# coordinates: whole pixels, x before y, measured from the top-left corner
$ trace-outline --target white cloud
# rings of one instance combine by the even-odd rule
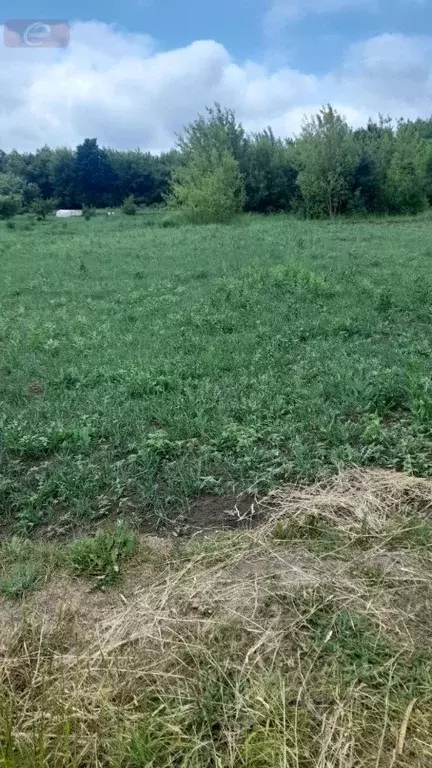
[[[255,62],[236,64],[225,48],[215,41],[197,41],[188,46],[166,52],[158,52],[154,41],[147,36],[125,34],[99,22],[74,24],[71,45],[67,51],[0,49],[0,145],[5,149],[32,150],[46,143],[52,146],[75,145],[88,136],[97,137],[100,143],[119,148],[138,147],[158,151],[172,146],[175,134],[200,111],[217,100],[234,108],[248,130],[260,130],[270,123],[279,135],[289,135],[299,130],[304,113],[316,112],[323,103],[330,101],[356,126],[381,112],[399,116],[429,115],[432,111],[432,38],[383,35],[353,46],[348,50],[345,62],[339,71],[320,76],[285,67],[273,71]]]

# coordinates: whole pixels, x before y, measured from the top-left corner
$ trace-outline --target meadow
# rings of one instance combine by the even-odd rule
[[[231,225],[179,226],[162,214],[80,220],[36,222],[21,216],[14,227],[2,226],[0,232],[0,523],[4,531],[28,535],[40,531],[46,536],[63,536],[120,516],[142,530],[156,530],[186,518],[192,500],[248,491],[260,494],[287,482],[313,482],[349,466],[393,468],[425,477],[432,476],[432,337],[432,217],[304,222],[282,215],[271,217],[246,216]]]
[[[0,765],[6,768],[383,768],[425,768],[431,763],[432,655],[430,647],[432,586],[432,336],[432,217],[304,222],[285,216],[241,218],[229,225],[188,226],[163,213],[43,222],[23,216],[0,228],[0,430]],[[250,507],[259,513],[251,527],[220,531],[221,511],[232,510],[237,521]]]

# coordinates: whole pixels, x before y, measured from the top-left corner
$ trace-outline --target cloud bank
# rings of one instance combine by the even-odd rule
[[[412,37],[396,34],[386,34],[350,46],[340,69],[321,76],[285,67],[272,70],[256,62],[235,63],[224,46],[213,40],[196,41],[185,47],[161,52],[149,36],[121,32],[100,22],[74,23],[71,32],[71,45],[66,51],[0,48],[0,133],[2,149],[32,150],[46,143],[51,146],[74,146],[86,137],[97,137],[100,143],[121,149],[141,147],[155,152],[170,148],[182,126],[215,101],[234,108],[248,130],[259,130],[270,124],[278,135],[291,135],[299,130],[304,114],[317,111],[323,103],[331,102],[356,126],[381,113],[408,117],[427,116],[432,113],[432,37]]]

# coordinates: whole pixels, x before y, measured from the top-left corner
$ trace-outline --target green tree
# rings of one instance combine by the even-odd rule
[[[35,182],[30,182],[25,185],[22,194],[23,204],[25,208],[30,208],[37,200],[41,199],[41,194],[39,186]]]
[[[36,215],[37,219],[40,221],[45,220],[47,215],[53,211],[55,204],[53,200],[47,199],[46,200],[40,197],[32,203],[30,208],[32,213]]]
[[[37,150],[35,154],[31,154],[27,156],[26,166],[24,173],[24,178],[27,183],[36,184],[39,188],[41,196],[45,199],[51,198],[53,194],[53,189],[51,179],[51,167],[53,152],[47,145]]]
[[[107,150],[107,157],[116,178],[116,183],[112,191],[111,205],[120,205],[125,198],[132,194],[139,205],[151,205],[163,202],[168,190],[171,173],[166,161],[166,155],[155,156],[150,153],[145,153],[138,150],[125,152],[112,150]]]
[[[419,212],[427,206],[427,169],[428,157],[427,152],[428,146],[426,140],[421,137],[412,123],[405,123],[401,122],[398,127],[394,152],[389,168],[388,173],[386,192],[389,210],[395,213],[407,213],[414,214]]]
[[[296,144],[298,162],[300,170],[298,182],[305,204],[307,216],[318,217],[326,216],[333,217],[347,209],[351,195],[358,154],[352,131],[344,119],[329,105],[304,123],[300,137]]]
[[[186,220],[197,223],[227,222],[243,210],[245,199],[244,182],[240,172],[238,163],[227,149],[220,151],[213,149],[210,154],[206,151],[196,151],[190,155],[186,164],[175,171],[170,195],[168,200],[171,206],[179,207]]]
[[[0,194],[0,219],[10,219],[20,212],[22,206],[22,202],[20,197],[16,195],[8,194],[10,195]]]
[[[137,207],[133,193],[127,197],[125,199],[122,206],[122,212],[126,215],[135,215],[137,211]]]
[[[237,123],[235,112],[230,109],[222,108],[217,102],[212,108],[206,107],[206,115],[199,115],[196,120],[185,127],[183,134],[178,137],[177,146],[184,160],[188,160],[193,155],[205,153],[210,154],[214,151],[222,154],[226,149],[238,163],[242,172],[247,149],[245,132],[242,125]]]
[[[86,206],[103,207],[110,202],[112,191],[116,181],[114,172],[109,162],[107,152],[105,149],[99,147],[96,139],[92,139],[86,138],[83,143],[77,147],[76,154],[76,173],[77,195],[78,199],[81,204]]]
[[[77,179],[76,156],[74,151],[68,148],[59,148],[54,151],[51,159],[50,172],[50,177],[54,197],[58,202],[60,208],[74,208],[78,206],[77,193]]]
[[[369,213],[383,213],[388,211],[387,188],[387,178],[394,151],[395,141],[394,133],[390,118],[380,117],[378,123],[369,121],[367,127],[356,130],[353,135],[358,151],[358,160],[355,171],[353,184],[354,192],[359,202],[359,208],[363,211]]]
[[[23,178],[15,174],[10,172],[0,173],[0,195],[15,195],[19,197],[22,197],[26,184]]]
[[[244,173],[246,193],[246,210],[263,213],[292,210],[299,195],[299,189],[297,183],[298,172],[293,163],[290,151],[290,145],[275,137],[270,127],[265,130],[248,138],[247,145],[246,159],[244,165]]]

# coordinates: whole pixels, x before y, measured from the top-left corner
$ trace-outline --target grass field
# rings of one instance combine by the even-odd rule
[[[193,497],[251,490],[261,492],[287,481],[312,481],[351,464],[403,469],[425,477],[432,475],[432,343],[429,330],[432,317],[432,219],[318,222],[303,222],[285,218],[245,218],[233,226],[159,227],[164,217],[116,217],[86,221],[19,222],[14,230],[3,227],[0,233],[0,272],[1,524],[24,534],[43,525],[45,533],[61,534],[118,514],[152,530],[186,509]]]
[[[245,217],[231,226],[181,227],[164,214],[40,222],[24,218],[0,227],[0,764],[5,768],[406,768],[427,768],[431,764],[432,654],[430,649],[432,580],[432,217],[303,223],[287,217]],[[251,505],[259,513],[252,528],[215,533],[201,530],[243,516]]]

